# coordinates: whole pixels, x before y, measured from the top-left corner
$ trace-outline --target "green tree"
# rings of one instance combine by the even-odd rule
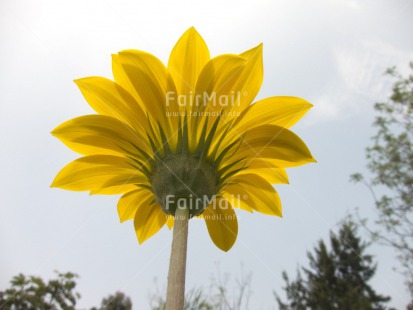
[[[302,275],[299,270],[296,280],[290,281],[288,275],[283,271],[283,277],[286,283],[285,290],[287,298],[285,303],[279,296],[275,294],[280,310],[295,310],[316,309],[320,310],[343,309],[384,309],[385,303],[391,299],[376,293],[368,283],[376,271],[376,266],[372,261],[372,256],[364,253],[367,245],[361,241],[357,234],[356,226],[350,221],[345,221],[340,227],[338,234],[331,232],[330,237],[331,248],[328,249],[324,241],[320,240],[313,253],[308,253],[309,263],[309,268],[302,268]]]
[[[80,296],[75,290],[76,284],[75,280],[78,276],[70,272],[66,273],[57,273],[57,278],[50,280],[46,283],[40,277],[32,276],[27,277],[22,274],[16,276],[10,281],[11,287],[0,293],[0,309],[21,310],[33,309],[50,310],[56,310],[61,309],[68,310],[75,309],[76,303]]]
[[[90,310],[131,310],[132,308],[132,303],[129,297],[124,294],[124,293],[120,292],[116,292],[114,295],[110,295],[107,297],[102,299],[100,308],[93,308]]]
[[[352,180],[358,182],[364,182],[372,192],[377,212],[377,219],[374,226],[362,219],[362,223],[370,232],[374,240],[391,247],[395,250],[402,266],[410,292],[413,298],[413,73],[413,63],[409,63],[411,72],[406,78],[399,74],[394,67],[386,72],[395,79],[391,95],[387,102],[377,103],[374,108],[377,114],[376,118],[373,124],[377,129],[377,133],[372,138],[374,144],[366,149],[366,155],[368,162],[367,166],[371,174],[370,180],[366,180],[359,172],[351,176]]]

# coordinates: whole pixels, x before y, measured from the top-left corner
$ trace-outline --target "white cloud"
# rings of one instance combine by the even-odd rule
[[[330,81],[323,94],[317,96],[314,102],[317,106],[314,110],[314,122],[318,121],[331,120],[341,117],[353,117],[354,115],[371,114],[373,104],[378,101],[385,100],[389,95],[391,91],[391,86],[394,81],[391,77],[385,75],[386,69],[395,66],[401,69],[401,73],[405,72],[408,62],[412,60],[413,50],[402,49],[385,42],[378,40],[365,40],[363,41],[355,40],[350,42],[346,41],[342,42],[333,48],[333,55],[336,74],[336,78]]]
[[[405,67],[407,63],[411,60],[413,50],[405,50],[399,49],[383,41],[369,40],[364,41],[337,47],[335,52],[337,65],[340,76],[349,91],[364,97],[373,99],[381,95],[386,92],[388,85],[388,81],[383,76],[386,69],[393,66],[401,67]]]

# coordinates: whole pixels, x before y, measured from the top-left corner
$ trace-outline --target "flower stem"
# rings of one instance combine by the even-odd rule
[[[184,306],[185,284],[186,263],[187,249],[188,225],[189,213],[187,208],[177,208],[175,214],[172,245],[170,260],[166,301],[166,310],[183,310]]]

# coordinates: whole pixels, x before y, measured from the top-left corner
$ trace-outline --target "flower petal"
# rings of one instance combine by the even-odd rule
[[[233,91],[235,92],[237,100],[235,104],[229,106],[230,109],[225,110],[229,112],[228,114],[228,118],[231,119],[238,117],[238,113],[242,112],[246,108],[250,105],[258,93],[261,87],[263,79],[263,63],[262,50],[263,45],[261,44],[239,55],[246,59],[245,65],[242,71],[238,77],[238,83],[234,87]]]
[[[107,155],[95,155],[91,156],[83,157],[73,161],[63,168],[57,175],[50,187],[57,187],[74,191],[93,191],[105,188],[112,188],[114,194],[124,193],[131,190],[130,185],[139,184],[144,184],[148,183],[147,178],[138,170],[132,166],[127,158]]]
[[[119,218],[121,223],[134,218],[137,210],[142,207],[142,208],[147,207],[153,203],[155,198],[153,194],[149,189],[141,188],[127,193],[120,198],[118,202],[117,207]]]
[[[228,201],[224,198],[217,197],[215,201],[211,205],[206,208],[202,214],[204,219],[210,236],[215,245],[219,248],[224,251],[228,251],[232,247],[236,240],[238,232],[238,223],[236,215],[234,211]]]
[[[141,187],[139,186],[143,184],[146,185],[149,183],[147,181],[141,182],[137,181],[136,183],[127,184],[126,185],[124,180],[125,180],[124,176],[115,176],[111,178],[104,184],[103,184],[101,188],[97,188],[92,190],[90,190],[90,195],[115,195],[122,194],[135,190],[135,189]]]
[[[309,102],[297,97],[279,96],[277,97],[272,97],[261,100],[247,107],[238,118],[237,118],[232,126],[232,130],[236,132],[236,134],[240,135],[248,129],[262,125],[271,124],[288,128],[295,124],[301,117],[305,115],[312,106]]]
[[[214,58],[206,65],[201,73],[197,84],[196,93],[201,99],[202,106],[207,107],[200,111],[204,118],[207,116],[210,121],[210,126],[219,115],[227,121],[231,121],[239,115],[250,104],[257,94],[261,86],[263,78],[262,49],[262,44],[240,55],[222,55]],[[221,134],[225,122],[220,122],[217,132]]]
[[[157,203],[152,204],[152,205],[139,208],[136,212],[134,222],[135,231],[140,245],[146,240],[158,232],[165,224],[167,219],[167,215],[165,214]]]
[[[296,135],[286,128],[274,125],[263,125],[246,131],[245,136],[238,152],[238,156],[242,157],[257,158],[266,158],[270,159],[279,167],[293,167],[316,161],[303,141]]]
[[[168,93],[176,94],[176,89],[171,76],[162,62],[154,56],[148,53],[136,50],[125,50],[118,54],[119,61],[129,81],[126,85],[122,85],[128,90],[132,87],[131,93],[136,95],[136,100],[145,107],[145,111],[148,111],[152,118],[160,122],[169,137],[170,131],[177,128],[177,121],[176,128],[170,128],[167,119],[167,111],[179,111],[176,100],[169,99]],[[124,83],[123,79],[121,82]]]
[[[225,187],[223,190],[233,195],[241,203],[246,205],[263,214],[272,215],[282,217],[281,201],[278,194],[271,184],[261,177],[255,174],[246,174],[234,177],[228,181],[232,184]]]
[[[285,169],[279,168],[269,161],[262,159],[255,158],[246,163],[246,168],[237,173],[236,175],[250,174],[256,174],[263,178],[271,184],[289,184],[288,176]]]
[[[174,224],[174,217],[170,215],[168,215],[167,219],[166,224],[169,230],[171,230],[173,228]]]
[[[223,198],[227,199],[231,205],[235,208],[240,209],[246,211],[250,213],[253,213],[254,209],[244,202],[244,195],[245,195],[239,187],[230,186],[226,186],[221,190],[220,194]]]
[[[124,70],[117,54],[112,54],[112,69],[113,75],[115,82],[123,87],[129,93],[135,98],[139,98],[139,96],[125,71]],[[138,103],[142,110],[146,113],[147,111],[146,107],[143,102],[137,100]]]
[[[133,155],[143,160],[147,159],[143,154],[138,151],[137,147],[148,153],[149,147],[142,142],[147,142],[135,131],[130,127],[124,123],[112,117],[101,115],[87,115],[72,119],[60,125],[52,131],[52,134],[73,150],[81,154],[88,155],[104,154],[119,155]]]
[[[207,112],[220,111],[233,102],[224,102],[223,100],[231,99],[231,94],[233,95],[240,78],[240,76],[245,67],[246,60],[240,56],[229,54],[224,54],[211,59],[205,66],[200,74],[196,87],[196,94],[199,96],[196,102],[196,106],[200,107],[201,112],[203,108]],[[213,114],[209,116],[211,126],[213,122],[211,119],[214,119],[218,116]]]
[[[192,113],[198,117],[189,118],[188,122],[191,135],[189,135],[189,146],[195,146],[198,142],[197,138],[199,135],[198,129],[207,121],[207,134],[209,133],[216,120],[221,113],[226,107],[236,101],[229,99],[234,98],[234,85],[236,85],[238,78],[244,67],[246,60],[238,55],[227,54],[218,56],[210,60],[205,66],[200,74],[196,87],[196,98],[193,100]],[[218,124],[218,133],[222,124]]]
[[[138,131],[143,135],[148,131],[147,119],[142,109],[132,95],[128,93],[125,89],[118,84],[108,79],[101,77],[90,77],[86,78],[78,79],[75,82],[81,91],[86,100],[93,109],[98,113],[116,118],[126,123]]]
[[[204,40],[195,29],[194,27],[190,27],[180,38],[171,52],[168,64],[168,70],[172,76],[176,86],[179,95],[182,95],[188,98],[195,93],[196,84],[200,73],[205,65],[210,60],[210,56],[208,48]]]

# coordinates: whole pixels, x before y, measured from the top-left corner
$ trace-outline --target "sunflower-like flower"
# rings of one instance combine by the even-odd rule
[[[75,80],[87,102],[98,113],[72,119],[59,126],[51,132],[71,149],[84,156],[68,164],[60,171],[51,186],[76,191],[88,191],[92,194],[122,194],[117,207],[121,223],[132,218],[139,243],[143,242],[156,233],[166,224],[170,229],[174,224],[174,217],[178,208],[187,208],[190,217],[203,217],[212,240],[220,249],[227,251],[234,245],[238,230],[237,218],[233,208],[276,216],[282,216],[281,201],[272,184],[289,183],[285,169],[315,161],[304,142],[288,128],[298,121],[313,105],[297,97],[272,97],[252,103],[262,85],[263,75],[262,44],[241,54],[224,54],[211,59],[207,45],[194,28],[190,28],[180,38],[171,52],[167,67],[155,56],[139,50],[125,50],[112,57],[113,80],[101,77],[89,77]]]

